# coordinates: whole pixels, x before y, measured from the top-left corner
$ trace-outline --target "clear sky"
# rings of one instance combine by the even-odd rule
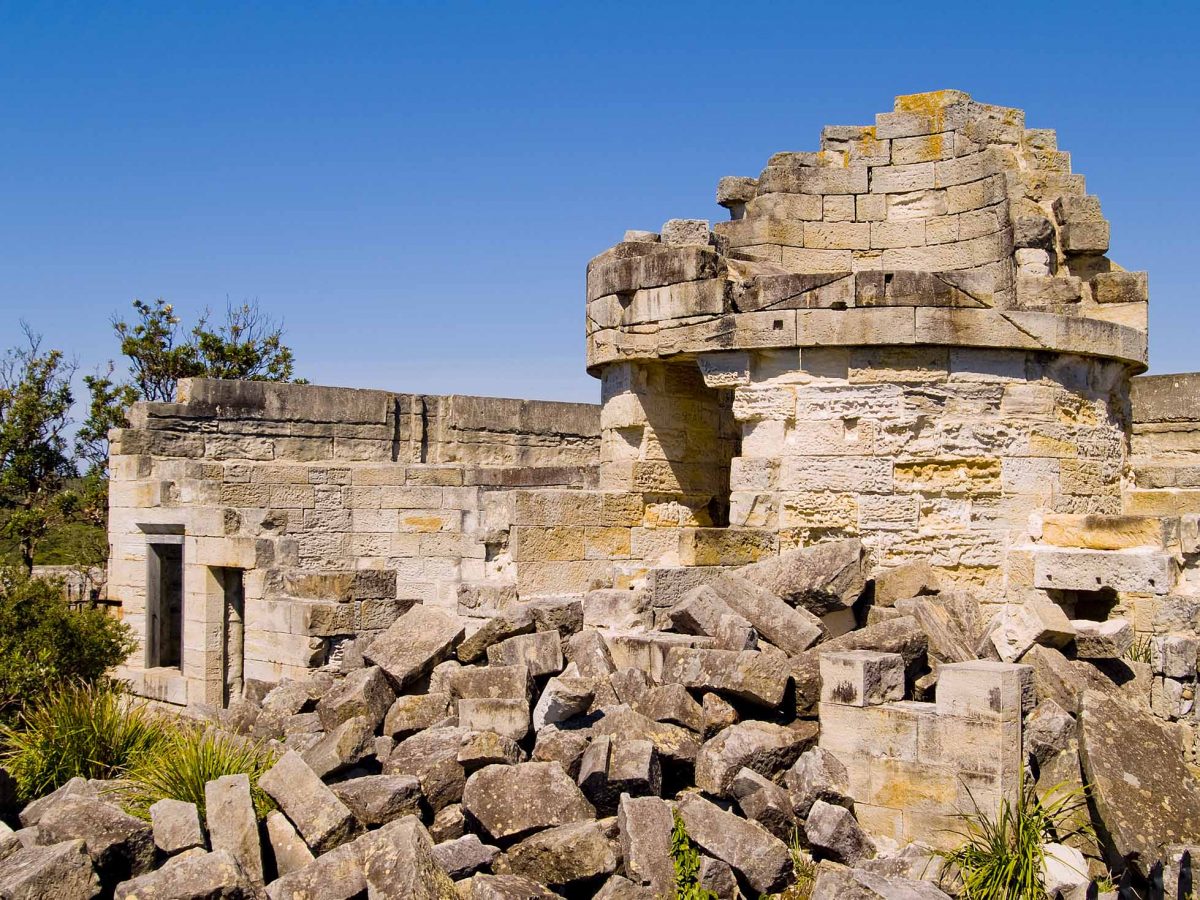
[[[1127,268],[1150,270],[1152,372],[1200,370],[1200,306],[1196,298],[1200,83],[1195,45],[1200,4],[1188,3],[689,3],[45,3],[0,2],[0,337],[13,346],[22,318],[90,370],[117,353],[109,321],[135,298],[167,297],[187,314],[252,298],[285,321],[301,374],[313,382],[412,391],[595,400],[599,391],[582,367],[585,263],[631,228],[657,229],[668,217],[724,218],[712,197],[720,175],[757,175],[772,151],[815,149],[822,124],[868,124],[900,93],[956,87],[986,102],[1023,107],[1031,127],[1053,127],[1112,223],[1112,257]]]

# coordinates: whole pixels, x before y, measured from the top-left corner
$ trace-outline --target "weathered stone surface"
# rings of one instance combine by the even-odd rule
[[[435,815],[433,823],[430,827],[431,838],[436,842],[442,842],[463,836],[466,831],[466,819],[461,804],[452,804],[438,811]]]
[[[477,875],[471,881],[469,900],[562,900],[561,895],[525,877],[514,875]]]
[[[655,900],[655,896],[651,889],[636,883],[620,875],[614,875],[606,881],[604,885],[595,895],[595,900]]]
[[[851,869],[823,864],[818,867],[818,871],[811,895],[811,900],[950,900],[950,896],[928,881],[907,878],[877,873],[858,868]]]
[[[1058,843],[1048,843],[1043,846],[1044,857],[1041,872],[1044,886],[1048,897],[1060,896],[1067,900],[1084,900],[1091,882],[1087,861],[1082,852],[1077,849]]]
[[[532,755],[532,760],[539,762],[558,762],[573,780],[579,773],[581,759],[592,737],[591,729],[560,729],[552,725],[539,731]]]
[[[415,900],[457,900],[457,895],[452,881],[439,865],[435,857],[433,844],[425,828],[415,816],[409,816],[394,821],[357,839],[353,844],[361,860],[369,895],[381,897],[403,897]]]
[[[352,841],[316,858],[313,862],[278,878],[266,888],[270,900],[318,900],[357,900],[367,893],[368,888],[358,847]]]
[[[652,687],[633,703],[634,708],[640,713],[655,720],[680,725],[698,733],[703,732],[705,723],[703,708],[681,684],[667,684]]]
[[[569,596],[565,597],[543,597],[527,602],[526,605],[534,617],[535,627],[538,632],[557,631],[561,638],[566,639],[582,630],[584,622],[582,601],[577,598]]]
[[[865,589],[865,574],[862,564],[863,548],[858,539],[827,541],[813,546],[781,553],[777,556],[739,569],[736,573],[792,605],[801,607],[820,617],[836,609],[851,607]]]
[[[470,773],[487,765],[500,764],[514,764],[525,761],[525,752],[519,744],[509,738],[491,731],[479,731],[470,734],[464,741],[457,758],[466,773]]]
[[[76,775],[54,791],[29,803],[20,811],[19,818],[20,824],[25,827],[36,826],[43,815],[59,803],[71,798],[80,798],[101,799],[100,791],[96,784]]]
[[[990,634],[991,641],[1003,662],[1014,662],[1022,657],[1029,648],[1036,644],[1057,647],[1063,647],[1074,638],[1075,633],[1061,608],[1050,602],[1030,602],[1025,604],[1005,606]]]
[[[843,806],[830,804],[818,799],[811,805],[805,824],[805,835],[810,846],[824,857],[851,866],[874,855],[875,851],[870,839],[859,826],[852,813]]]
[[[160,800],[149,806],[154,844],[162,853],[173,854],[196,847],[206,847],[196,804],[167,798]]]
[[[750,622],[733,610],[711,584],[703,584],[687,592],[679,603],[672,607],[667,614],[673,628],[681,633],[716,636],[725,617],[732,616],[751,627]]]
[[[599,633],[593,630],[584,630],[568,639],[565,650],[567,657],[578,670],[578,674],[583,677],[601,677],[611,674],[616,668],[605,640]]]
[[[1080,752],[1085,779],[1089,783],[1102,828],[1102,838],[1108,851],[1118,858],[1126,858],[1145,875],[1145,868],[1162,857],[1167,845],[1200,843],[1200,787],[1180,758],[1177,746],[1149,714],[1132,709],[1092,690],[1083,694],[1080,715]]]
[[[456,615],[434,608],[416,604],[370,643],[364,652],[364,658],[370,664],[379,666],[388,676],[398,691],[426,675],[440,662],[449,657],[464,635],[464,628]]]
[[[750,622],[761,636],[789,654],[801,653],[819,640],[825,633],[819,618],[804,607],[791,607],[770,590],[737,575],[724,575],[711,586],[732,610]]]
[[[1027,717],[1022,730],[1026,753],[1041,765],[1051,757],[1067,749],[1077,738],[1076,720],[1065,710],[1051,699],[1043,699]]]
[[[800,818],[806,818],[813,804],[818,800],[851,808],[854,802],[850,799],[849,776],[846,768],[833,754],[821,747],[815,747],[802,753],[784,777],[795,815]]]
[[[736,897],[739,892],[736,876],[731,868],[726,862],[706,856],[702,856],[699,870],[697,874],[697,882],[700,887],[713,893],[718,897]]]
[[[892,607],[897,600],[938,593],[940,589],[940,582],[932,567],[927,560],[921,560],[878,572],[874,578],[874,605],[881,607]]]
[[[294,751],[288,751],[259,780],[259,786],[274,800],[293,823],[311,849],[318,854],[325,852],[348,840],[355,830],[356,823],[353,813]]]
[[[446,693],[404,695],[397,698],[388,711],[383,724],[383,733],[401,740],[416,732],[435,725],[449,716],[451,707],[451,696]]]
[[[533,729],[539,732],[544,726],[566,721],[576,716],[586,713],[592,702],[595,693],[593,679],[555,677],[549,680],[543,690],[533,711]]]
[[[273,810],[266,818],[266,833],[277,875],[282,876],[301,869],[314,861],[314,854],[287,817],[281,811]]]
[[[798,722],[792,728],[759,721],[745,721],[730,727],[704,743],[696,757],[695,782],[700,790],[718,797],[728,797],[734,777],[744,767],[770,778],[780,775],[791,767],[802,753],[816,742],[819,727],[814,722]]]
[[[736,800],[739,807],[746,818],[757,822],[778,838],[787,841],[791,839],[796,822],[788,792],[774,782],[747,768],[742,768],[734,777],[730,785],[730,793]]]
[[[516,838],[535,830],[595,818],[595,810],[558,763],[531,762],[512,766],[499,765],[487,766],[471,775],[462,794],[464,810],[494,839]]]
[[[91,900],[100,894],[100,880],[94,869],[83,840],[69,840],[49,846],[31,846],[20,849],[3,860],[0,870],[0,896],[14,900]]]
[[[114,893],[115,900],[253,900],[262,896],[261,888],[248,881],[233,856],[223,850],[195,855],[182,856],[168,861],[162,868],[118,885]]]
[[[737,723],[740,719],[738,712],[731,704],[716,693],[708,692],[703,695],[701,705],[703,717],[703,726],[700,730],[702,739],[706,740],[714,736],[722,730]]]
[[[398,743],[384,766],[384,774],[413,776],[419,780],[424,800],[435,813],[444,807],[461,800],[466,777],[462,766],[458,761],[458,755],[464,741],[471,732],[454,726],[426,730]]]
[[[239,774],[220,777],[207,783],[205,789],[206,823],[212,850],[229,852],[248,878],[257,883],[262,883],[264,871],[257,823],[250,791],[248,776]]]
[[[317,705],[316,710],[325,731],[331,731],[350,718],[361,716],[370,721],[373,729],[378,728],[395,699],[395,693],[382,669],[378,665],[354,671],[338,682],[324,695]]]
[[[560,638],[558,631],[541,631],[533,633],[515,636],[488,647],[487,652],[489,664],[497,666],[526,666],[531,676],[536,677],[560,672],[563,667]]]
[[[456,652],[458,660],[464,664],[476,662],[484,657],[489,647],[512,637],[533,632],[535,628],[533,613],[524,605],[507,610],[488,620],[475,632],[460,643]]]
[[[789,675],[787,668],[765,654],[754,651],[734,651],[681,648],[671,648],[667,653],[663,671],[663,682],[683,684],[687,688],[709,690],[766,707],[776,707],[782,702],[786,691]]]
[[[762,893],[779,890],[784,886],[791,871],[791,860],[786,845],[760,826],[723,810],[696,794],[687,793],[679,799],[677,807],[692,840],[707,853],[727,863],[739,873],[755,891]]]
[[[1086,620],[1071,620],[1070,624],[1075,632],[1076,656],[1086,659],[1121,659],[1133,644],[1134,638],[1133,628],[1126,619],[1110,619],[1102,622]]]
[[[592,735],[646,741],[653,745],[659,756],[679,763],[694,760],[699,749],[699,743],[695,736],[687,730],[671,724],[655,721],[637,712],[626,704],[601,708],[599,717],[592,726]]]
[[[362,717],[354,717],[347,720],[325,735],[302,753],[303,761],[321,778],[352,766],[369,756],[374,750],[374,727],[369,719]]]
[[[510,665],[491,664],[483,667],[466,667],[454,671],[449,678],[450,696],[459,699],[494,698],[524,699],[528,703],[532,689],[530,671],[524,664]]]
[[[79,839],[84,841],[97,871],[105,882],[111,883],[142,874],[150,869],[154,861],[155,847],[151,825],[124,812],[116,805],[85,797],[70,797],[59,802],[42,815],[37,826],[39,844],[52,845]]]
[[[376,827],[406,815],[419,813],[422,794],[420,783],[414,775],[390,775],[368,775],[333,784],[329,787],[337,797],[354,815],[363,826]]]
[[[861,650],[850,651],[829,651],[820,653],[821,701],[853,706],[874,706],[890,701],[904,699],[905,672],[903,658],[898,654]]]
[[[525,839],[508,850],[508,864],[512,872],[553,887],[591,880],[615,871],[619,858],[601,823],[594,821],[585,821],[549,828]]]
[[[500,851],[498,847],[483,844],[476,834],[468,834],[455,839],[436,844],[433,849],[433,854],[439,865],[454,880],[468,877],[478,871],[491,865]]]
[[[671,808],[665,801],[655,797],[635,797],[624,796],[619,799],[618,824],[621,853],[626,875],[637,883],[649,886],[656,895],[666,896],[674,889],[675,881],[674,867],[670,853],[673,818]]]
[[[478,731],[490,731],[516,741],[523,739],[529,731],[530,723],[529,703],[521,699],[473,698],[458,700],[458,719],[460,727]]]
[[[583,755],[577,780],[584,793],[600,814],[610,815],[616,812],[618,801],[623,794],[634,796],[661,794],[662,778],[661,766],[656,749],[650,741],[599,736],[594,738]]]
[[[627,590],[605,589],[589,591],[582,600],[584,627],[623,630],[646,630],[653,626],[653,616],[649,593],[643,590]]]

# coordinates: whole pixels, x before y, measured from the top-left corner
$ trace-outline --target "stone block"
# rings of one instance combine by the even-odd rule
[[[367,775],[332,784],[331,789],[340,801],[347,806],[359,822],[366,827],[377,827],[404,816],[419,814],[422,800],[420,782],[416,777],[407,775]]]
[[[245,775],[227,775],[208,782],[205,787],[206,823],[213,852],[225,851],[231,855],[248,878],[260,885],[263,881],[263,863],[257,822],[251,797],[249,778]]]
[[[1114,590],[1161,595],[1169,593],[1174,585],[1175,563],[1168,553],[1137,550],[1128,551],[1072,550],[1037,550],[1034,559],[1034,583],[1037,588],[1063,590],[1098,590],[1106,587]]]
[[[195,804],[172,799],[161,799],[150,806],[150,814],[155,846],[163,853],[171,855],[197,847],[205,848],[206,844],[200,824],[198,811]]]
[[[904,698],[905,670],[903,658],[898,654],[860,650],[856,651],[825,652],[820,654],[821,702],[855,706],[874,706]]]
[[[1085,659],[1121,659],[1133,644],[1134,632],[1130,623],[1123,619],[1111,619],[1106,621],[1074,620],[1070,623],[1075,632],[1075,644],[1077,657]]]
[[[281,877],[303,868],[314,861],[315,857],[311,850],[285,815],[276,809],[268,814],[265,824],[268,841],[270,845],[277,875]]]
[[[734,779],[740,770],[747,768],[768,778],[779,777],[792,766],[801,754],[815,743],[818,729],[813,722],[798,722],[795,727],[787,727],[759,721],[747,721],[730,726],[703,744],[696,758],[695,777],[697,787],[716,798],[728,796]]]
[[[1019,719],[1024,710],[1031,708],[1034,700],[1033,683],[1034,667],[986,660],[979,660],[944,665],[940,667],[936,704],[938,715],[974,717],[1009,720]]]
[[[502,699],[476,698],[458,700],[458,717],[460,727],[478,731],[491,731],[515,741],[521,741],[529,732],[530,718],[528,702],[523,699]]]
[[[1004,607],[990,631],[990,640],[1001,660],[1008,663],[1016,662],[1035,643],[1053,647],[1063,647],[1075,638],[1075,632],[1062,609],[1051,601],[1031,601],[1020,604],[1010,604]]]
[[[1151,637],[1151,663],[1153,671],[1173,679],[1191,679],[1196,676],[1198,652],[1200,652],[1200,639],[1193,635],[1183,635],[1174,634]]]
[[[594,818],[595,810],[558,763],[529,762],[511,766],[495,765],[484,767],[470,776],[463,791],[463,807],[493,839],[514,839],[540,829]]]
[[[563,667],[560,638],[558,631],[541,631],[534,633],[515,636],[488,647],[487,651],[489,666],[525,666],[532,677],[559,673]]]
[[[692,840],[705,852],[726,863],[739,873],[755,892],[764,893],[780,890],[784,885],[791,870],[791,861],[785,844],[758,825],[725,811],[696,794],[684,793],[677,803],[677,809]]]
[[[450,656],[466,632],[456,615],[422,605],[416,605],[398,619],[386,631],[371,642],[364,652],[364,658],[370,664],[379,666],[387,675],[396,689],[400,690],[429,673],[435,665]]]
[[[289,751],[274,764],[259,780],[260,787],[274,800],[293,823],[311,849],[318,854],[328,851],[349,839],[355,831],[356,824],[352,812],[322,781],[297,753]]]

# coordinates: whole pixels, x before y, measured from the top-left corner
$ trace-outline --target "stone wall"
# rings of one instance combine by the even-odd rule
[[[244,678],[272,682],[325,663],[332,653],[353,652],[352,637],[375,634],[415,602],[457,609],[459,585],[465,581],[511,584],[512,553],[509,542],[513,489],[528,487],[595,487],[599,426],[597,406],[447,396],[434,397],[307,386],[198,380],[182,384],[179,404],[139,403],[130,411],[131,427],[112,434],[110,509],[110,591],[144,646],[147,635],[148,546],[162,543],[183,545],[182,667],[148,666],[142,650],[131,662],[130,676],[143,693],[176,703],[221,703],[229,628],[223,570],[240,570],[244,597]]]
[[[1125,497],[1126,511],[1134,514],[1171,515],[1200,511],[1200,373],[1138,377],[1133,379],[1130,398],[1133,420],[1131,446],[1134,482]]]

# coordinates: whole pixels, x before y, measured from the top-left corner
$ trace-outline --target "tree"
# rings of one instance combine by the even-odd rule
[[[64,361],[63,354],[57,350],[42,351],[40,337],[23,324],[28,346],[8,350],[0,367],[0,507],[5,513],[0,533],[17,543],[21,563],[27,572],[32,570],[36,547],[53,525],[64,517],[64,481],[76,472],[67,452],[67,443],[64,435],[73,398],[70,383],[75,368]]]
[[[210,313],[206,311],[191,330],[186,333],[172,305],[160,298],[149,304],[136,299],[133,304],[138,317],[131,323],[114,318],[114,329],[120,341],[121,352],[129,360],[133,387],[140,399],[173,403],[180,378],[203,376],[237,380],[292,381],[294,373],[294,354],[282,341],[283,326],[264,313],[256,302],[227,306],[224,320],[214,326],[210,324]],[[97,388],[112,389],[111,379],[107,385],[98,382]]]

